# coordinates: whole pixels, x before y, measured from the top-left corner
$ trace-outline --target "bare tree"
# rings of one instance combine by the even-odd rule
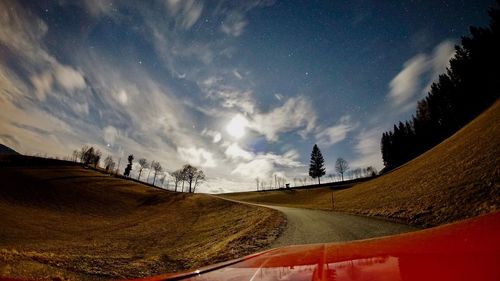
[[[331,182],[334,182],[335,180],[335,175],[331,174],[329,174],[328,177],[329,177]]]
[[[349,169],[349,165],[348,165],[347,161],[342,158],[338,158],[336,162],[335,167],[336,171],[341,174],[342,181],[344,181],[344,177],[343,176],[345,172]]]
[[[102,155],[101,151],[99,149],[95,149],[94,152],[94,154],[92,156],[92,163],[94,166],[94,168],[97,168],[98,165]]]
[[[139,169],[138,180],[140,180],[141,174],[143,170],[143,169],[147,168],[145,169],[149,168],[149,164],[147,160],[144,158],[140,158],[138,162],[140,167]]]
[[[171,174],[174,180],[174,191],[177,192],[177,190],[179,182],[183,181],[183,176],[182,170],[177,170],[171,173]]]
[[[167,175],[167,173],[162,173],[163,176],[160,178],[161,187],[163,187],[165,179]],[[167,188],[168,190],[168,185]]]
[[[366,169],[366,170],[368,174],[368,176],[369,176],[373,177],[377,175],[377,171],[374,167],[370,166],[369,165]]]
[[[153,161],[151,165],[152,165],[151,167],[154,171],[153,185],[155,185],[155,181],[157,174],[162,172],[163,169],[160,163],[158,162]]]
[[[84,165],[88,165],[92,163],[94,151],[94,149],[93,147],[83,146],[81,150],[81,155],[80,157],[81,161]]]
[[[347,178],[352,179],[354,179],[354,171],[352,170],[350,170],[346,172],[346,174]]]
[[[109,170],[113,170],[113,169],[115,165],[115,163],[112,157],[113,156],[108,155],[105,159],[104,161],[105,165],[105,169],[107,173]]]
[[[258,177],[256,178],[255,178],[257,189],[257,191],[259,191],[260,181]]]
[[[197,185],[198,185],[206,180],[206,178],[202,170],[192,166],[188,164],[187,164],[183,166],[182,171],[184,177],[182,177],[186,180],[189,185],[189,193],[194,193],[196,189]]]
[[[87,165],[87,166],[93,164],[96,169],[98,165],[102,154],[99,150],[92,147],[87,147],[89,146],[85,145],[81,148],[80,152],[75,151],[73,152],[75,157],[79,157],[82,164]]]
[[[80,153],[78,150],[73,150],[72,154],[71,159],[73,162],[77,162],[80,156],[79,157]]]
[[[86,145],[83,145],[78,154],[79,159],[82,164],[86,165],[85,162],[86,158],[88,154],[87,155],[89,148],[90,150],[90,147]]]

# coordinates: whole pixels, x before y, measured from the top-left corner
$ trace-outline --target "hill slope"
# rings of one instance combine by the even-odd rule
[[[324,209],[332,209],[332,192],[335,203],[335,210],[367,215],[387,217],[405,221],[417,225],[429,226],[441,224],[494,211],[500,209],[500,101],[497,101],[494,105],[451,137],[427,152],[397,169],[383,176],[347,189],[333,192],[327,188],[308,190],[261,192],[226,194],[228,198],[253,202],[259,202],[291,206]]]
[[[32,166],[0,167],[0,258],[0,276],[44,278],[57,276],[74,279],[93,279],[135,277],[168,272],[206,265],[251,253],[268,245],[278,234],[282,216],[277,211],[239,204],[200,194],[175,193],[151,188],[67,163],[54,166],[42,165]]]

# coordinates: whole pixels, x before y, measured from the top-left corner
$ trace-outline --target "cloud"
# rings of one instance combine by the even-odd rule
[[[73,68],[69,66],[65,66],[58,63],[54,68],[54,75],[60,86],[62,86],[66,91],[71,91],[79,89],[83,89],[86,85],[85,81],[81,73]]]
[[[237,166],[231,173],[232,174],[239,175],[243,177],[251,179],[258,178],[268,178],[274,169],[273,162],[265,158],[260,157],[247,163],[242,163]]]
[[[84,0],[83,3],[85,8],[92,16],[97,17],[105,15],[110,15],[113,11],[113,1],[109,0]]]
[[[419,54],[413,57],[404,63],[403,68],[389,83],[389,92],[388,97],[391,101],[393,105],[403,108],[405,110],[409,108],[408,103],[413,104],[415,97],[420,97],[422,92],[424,94],[428,92],[432,83],[437,77],[440,74],[445,72],[446,68],[449,64],[449,61],[455,53],[452,40],[445,40],[434,48],[433,52],[429,55],[423,54]],[[426,86],[422,86],[423,81]],[[430,79],[426,81],[421,80]]]
[[[242,159],[248,161],[252,160],[253,159],[255,155],[251,152],[247,151],[243,149],[236,143],[232,143],[225,151],[225,155],[233,159]]]
[[[40,101],[44,101],[47,95],[51,93],[53,89],[54,82],[57,82],[57,85],[61,87],[68,92],[72,92],[76,90],[84,89],[86,87],[86,83],[82,73],[69,66],[62,65],[56,62],[52,62],[48,68],[49,69],[43,72],[43,73],[32,75],[30,79],[33,86],[35,90],[35,94]]]
[[[89,104],[86,102],[74,102],[70,103],[70,105],[71,109],[72,108],[74,112],[81,116],[88,115],[89,113]]]
[[[103,138],[106,143],[110,145],[112,145],[115,143],[116,139],[118,136],[118,131],[115,127],[111,126],[108,126],[103,129]]]
[[[222,79],[215,77],[210,77],[204,80],[200,83],[201,89],[206,93],[208,98],[219,101],[221,106],[225,108],[233,108],[238,109],[245,113],[253,113],[255,109],[255,102],[252,96],[252,92],[249,90],[240,90],[234,87],[226,85],[221,83]]]
[[[450,40],[445,40],[438,45],[433,51],[433,54],[430,61],[432,66],[433,72],[433,79],[440,74],[445,72],[447,67],[449,66],[449,62],[451,58],[455,55],[454,43]]]
[[[123,89],[121,89],[121,90],[115,93],[115,97],[122,105],[126,105],[128,102],[128,97],[127,92]]]
[[[222,140],[222,136],[220,132],[212,130],[206,129],[205,129],[200,133],[203,135],[210,136],[212,138],[212,142],[214,143],[218,143]]]
[[[216,167],[216,162],[212,153],[202,148],[192,147],[188,148],[184,147],[179,147],[177,150],[179,157],[183,160],[192,165],[205,168],[209,168]]]
[[[227,15],[221,25],[221,31],[228,35],[232,36],[237,37],[241,35],[245,27],[248,23],[242,14],[238,12],[232,12]]]
[[[419,54],[404,63],[403,69],[392,79],[389,85],[390,89],[389,96],[392,101],[394,105],[398,106],[409,100],[411,98],[418,92],[420,80],[421,75],[429,69],[428,59],[425,55]]]
[[[304,167],[304,165],[298,161],[299,155],[295,150],[291,150],[282,155],[278,155],[273,153],[258,154],[250,161],[238,164],[236,168],[230,174],[241,176],[245,178],[253,179],[258,177],[262,179],[270,177],[275,172],[276,168],[295,168]]]
[[[283,105],[274,109],[267,113],[258,113],[253,115],[248,126],[251,129],[265,136],[268,141],[277,141],[279,133],[287,132],[299,129],[299,134],[304,137],[308,133],[312,131],[315,127],[316,117],[311,102],[304,97],[301,96],[288,99]]]
[[[357,142],[354,147],[354,151],[357,153],[357,157],[350,164],[351,168],[360,167],[364,168],[365,167],[372,166],[379,170],[383,169],[381,152],[380,147],[380,143],[382,128],[376,127],[368,130],[364,130],[357,135],[356,140]]]
[[[171,15],[175,16],[176,25],[181,27],[184,29],[188,29],[196,23],[201,15],[203,10],[203,5],[200,1],[192,0],[166,0],[165,2],[167,9]]]
[[[242,75],[237,71],[239,70],[234,69],[233,72],[234,76],[238,77],[237,78],[241,80],[243,78]]]
[[[29,64],[33,58],[50,57],[47,53],[39,48],[39,42],[48,31],[48,27],[45,22],[34,15],[28,10],[24,9],[20,5],[18,1],[0,1],[0,41],[3,45],[17,53],[28,58],[28,61],[23,62],[24,66],[28,68],[34,66]]]
[[[31,78],[31,82],[35,89],[35,94],[39,101],[44,101],[46,97],[46,93],[50,91],[52,87],[53,79],[51,73],[47,72],[37,75],[33,75]]]
[[[346,115],[341,118],[339,123],[335,125],[322,130],[316,134],[316,138],[320,144],[330,146],[343,140],[346,138],[347,133],[351,131],[356,128],[356,125],[352,123],[350,115]]]
[[[446,73],[446,68],[449,67],[449,62],[451,58],[455,55],[454,43],[450,40],[445,40],[438,45],[434,48],[432,56],[429,62],[430,66],[432,69],[431,78],[423,89],[422,94],[425,95],[430,91],[432,83],[438,78],[440,74]]]

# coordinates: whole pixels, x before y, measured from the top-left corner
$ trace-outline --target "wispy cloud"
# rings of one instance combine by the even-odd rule
[[[266,113],[257,113],[253,115],[250,121],[249,128],[265,136],[268,141],[277,141],[280,133],[288,132],[296,129],[303,137],[309,133],[315,128],[316,122],[316,117],[311,102],[304,97],[300,96],[288,99],[282,106],[277,107]]]
[[[256,178],[262,178],[260,179],[269,178],[277,169],[284,168],[296,168],[305,166],[300,162],[298,161],[299,155],[295,150],[291,150],[282,155],[278,155],[273,153],[257,154],[252,160],[238,164],[236,168],[230,173],[232,174],[241,176],[244,178],[252,180]]]
[[[356,124],[353,123],[349,115],[344,115],[346,116],[341,117],[340,121],[335,125],[324,129],[320,129],[320,132],[316,133],[316,138],[319,144],[330,146],[341,141],[345,139],[348,133],[356,128]]]
[[[354,147],[357,156],[350,164],[351,167],[365,167],[372,166],[379,170],[383,167],[381,154],[380,147],[380,140],[381,136],[382,128],[377,127],[366,130],[362,130],[356,137],[356,143]]]
[[[196,23],[200,17],[202,13],[203,9],[203,3],[199,1],[195,0],[166,0],[165,2],[168,12],[175,17],[176,25],[184,29],[188,29]]]
[[[388,97],[394,106],[402,108],[405,110],[410,109],[409,104],[413,104],[415,100],[414,99],[422,96],[422,92],[426,93],[430,88],[430,86],[437,76],[446,70],[450,60],[454,54],[453,44],[451,40],[445,40],[435,47],[431,55],[423,54],[416,55],[404,63],[403,68],[389,83],[389,90]]]
[[[212,153],[203,148],[197,147],[178,147],[178,153],[181,159],[192,165],[205,168],[212,168],[217,166],[216,162]]]
[[[206,127],[201,133],[202,135],[209,136],[212,138],[212,142],[215,143],[219,143],[222,139],[222,134],[219,132],[215,130],[206,129]]]
[[[248,161],[252,160],[255,156],[252,152],[243,149],[236,143],[231,143],[233,144],[229,145],[225,151],[225,155],[233,159],[242,159]]]
[[[411,98],[417,93],[419,93],[420,79],[422,74],[426,72],[429,68],[429,64],[426,56],[422,54],[419,54],[404,63],[403,68],[391,81],[389,85],[390,89],[389,96],[394,105],[399,106],[406,102]]]
[[[241,35],[245,27],[248,23],[245,19],[241,13],[236,12],[232,12],[227,15],[221,25],[221,30],[226,34],[231,35],[237,37]]]

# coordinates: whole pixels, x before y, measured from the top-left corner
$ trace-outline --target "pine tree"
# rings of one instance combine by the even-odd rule
[[[411,121],[395,125],[392,131],[385,132],[382,136],[381,147],[385,168],[384,170],[390,170],[418,156],[450,136],[478,115],[500,97],[500,67],[500,52],[500,9],[497,7],[490,9],[490,26],[485,28],[470,27],[470,36],[462,38],[461,44],[455,47],[455,55],[450,61],[446,72],[440,75],[437,81],[433,83],[426,97],[418,102],[416,114]]]
[[[129,155],[128,158],[128,163],[125,169],[124,174],[124,175],[128,177],[129,175],[130,177],[130,173],[132,169],[132,163],[134,158],[133,155]]]
[[[325,175],[326,171],[324,170],[326,170],[324,166],[324,159],[317,145],[315,144],[312,151],[311,156],[309,171],[309,175],[313,178],[318,178],[318,184],[320,184],[320,180],[321,176]]]

